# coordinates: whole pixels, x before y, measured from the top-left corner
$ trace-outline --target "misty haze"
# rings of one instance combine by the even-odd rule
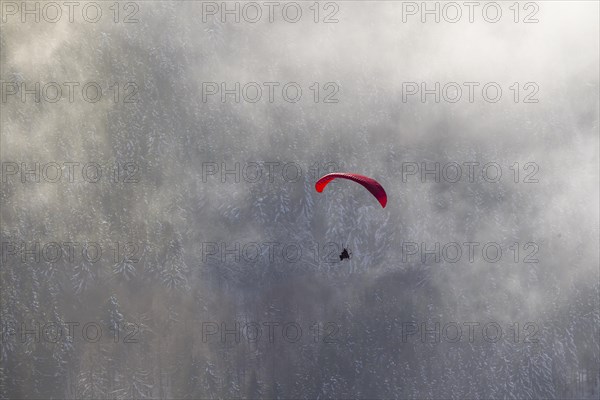
[[[0,398],[13,399],[493,399],[596,399],[600,396],[599,211],[599,3],[590,1],[484,2],[318,1],[277,2],[125,1],[0,1],[1,142]],[[383,186],[387,200],[350,179],[334,179],[320,193],[314,186],[323,175],[336,172],[361,174]]]

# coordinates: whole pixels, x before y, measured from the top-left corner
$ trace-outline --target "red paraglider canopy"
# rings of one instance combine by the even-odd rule
[[[352,173],[331,173],[322,177],[316,182],[315,187],[317,192],[321,193],[330,181],[339,178],[347,179],[358,183],[367,189],[379,202],[384,209],[387,203],[387,196],[383,187],[375,180],[366,176]]]

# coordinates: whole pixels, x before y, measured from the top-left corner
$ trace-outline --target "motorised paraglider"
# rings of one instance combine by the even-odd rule
[[[363,175],[351,173],[331,173],[322,177],[316,182],[315,187],[317,192],[321,193],[328,184],[328,183],[337,178],[347,179],[358,183],[367,189],[379,202],[384,209],[387,203],[387,195],[380,183],[373,179]]]

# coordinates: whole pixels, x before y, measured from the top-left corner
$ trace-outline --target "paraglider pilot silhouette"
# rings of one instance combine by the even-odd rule
[[[340,257],[340,261],[341,261],[345,259],[350,259],[352,253],[350,252],[345,248],[343,248],[343,250],[339,257]]]
[[[337,178],[347,179],[358,183],[367,189],[379,202],[384,209],[387,203],[387,195],[383,187],[375,180],[366,176],[352,173],[331,173],[322,177],[316,182],[315,187],[317,192],[321,193],[328,184],[328,183]],[[352,253],[345,248],[343,250],[339,257],[341,261],[345,259],[350,259]]]

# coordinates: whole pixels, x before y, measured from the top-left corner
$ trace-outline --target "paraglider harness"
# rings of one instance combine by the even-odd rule
[[[339,257],[340,257],[340,261],[344,260],[345,259],[350,259],[352,254],[351,252],[347,252],[349,251],[345,248],[343,248],[343,250]]]

